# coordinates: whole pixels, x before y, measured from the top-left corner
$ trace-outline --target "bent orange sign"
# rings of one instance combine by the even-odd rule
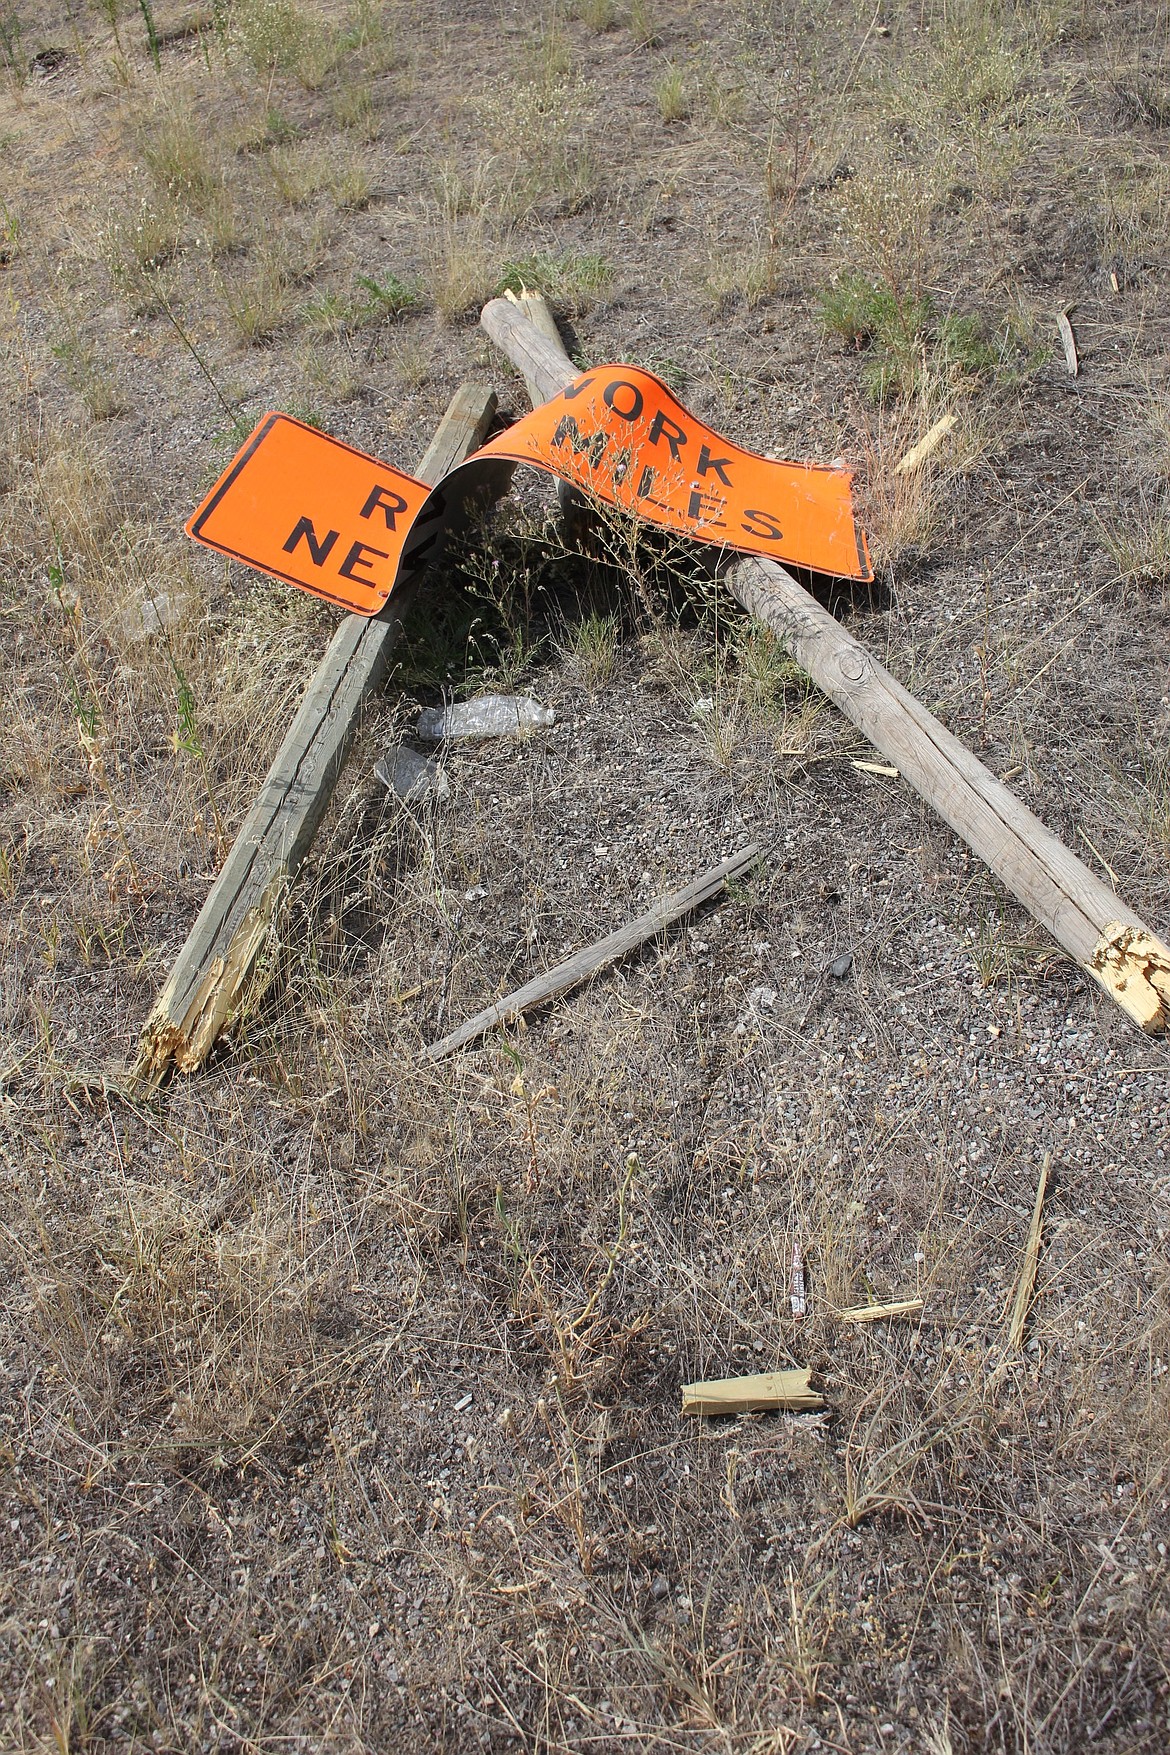
[[[399,575],[403,545],[431,490],[426,485],[284,414],[267,414],[186,526],[189,536],[245,563],[365,616],[382,608]]]
[[[640,368],[604,365],[580,375],[564,391],[491,441],[476,456],[498,455],[535,465],[654,524],[703,541],[850,578],[872,578],[863,538],[856,531],[851,502],[851,476],[845,469],[768,460],[735,446],[695,419],[658,378]]]
[[[608,365],[580,375],[563,392],[493,439],[434,488],[282,414],[267,414],[186,526],[189,535],[214,549],[365,616],[379,612],[399,580],[438,556],[447,526],[502,461],[528,463],[653,524],[700,541],[854,579],[872,578],[865,540],[855,525],[847,470],[767,460],[729,443],[690,415],[655,376],[638,368]]]

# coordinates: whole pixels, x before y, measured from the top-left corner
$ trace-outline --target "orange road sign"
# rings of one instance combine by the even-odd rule
[[[283,414],[267,414],[186,526],[189,535],[210,547],[364,616],[379,612],[397,583],[439,555],[446,530],[501,463],[524,462],[557,476],[608,504],[683,536],[853,579],[873,578],[864,538],[855,525],[848,470],[765,459],[731,444],[691,416],[658,378],[638,368],[618,365],[592,369],[484,446],[434,489]]]
[[[692,417],[658,378],[638,368],[618,365],[593,368],[489,443],[476,456],[502,456],[535,465],[654,524],[709,543],[787,561],[818,571],[859,579],[872,578],[865,542],[855,528],[851,499],[851,475],[846,469],[768,460],[732,444]]]
[[[271,413],[262,420],[185,528],[191,537],[231,557],[365,616],[382,608],[399,575],[403,546],[431,490],[428,486],[286,415]]]

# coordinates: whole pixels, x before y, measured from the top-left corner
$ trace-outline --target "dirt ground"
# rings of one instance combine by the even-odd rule
[[[1164,937],[1170,932],[1170,20],[1162,4],[601,0],[570,5],[0,0],[0,615],[3,621],[0,976],[0,1747],[17,1751],[829,1751],[882,1755],[1163,1751],[1170,1742],[1170,1050],[1137,1032],[898,777],[857,766],[875,754],[696,562],[611,520],[583,559],[562,546],[551,487],[533,476],[425,594],[265,952],[250,1003],[204,1073],[150,1091],[130,1079],[139,1031],[332,630],[336,611],[190,545],[180,526],[258,417],[278,407],[409,470],[461,381],[492,381],[507,420],[527,407],[523,384],[474,321],[505,283],[545,290],[577,360],[647,365],[715,429],[760,452],[853,464],[878,580],[834,607],[854,633]],[[583,989],[436,1066],[420,1050],[457,1022],[754,839],[763,855],[747,882]],[[493,689],[527,691],[556,710],[551,728],[440,752],[450,794],[400,805],[372,771],[423,705]],[[683,1382],[809,1365],[826,1411],[684,1422]],[[1006,1338],[1041,1162],[1053,1153],[1036,1295],[1020,1350]],[[921,1296],[922,1318],[846,1328],[844,1306]],[[946,411],[957,426],[916,476],[893,464]],[[790,1309],[793,1243],[806,1259],[808,1315]],[[1070,374],[1056,322],[1070,312],[1080,371]]]

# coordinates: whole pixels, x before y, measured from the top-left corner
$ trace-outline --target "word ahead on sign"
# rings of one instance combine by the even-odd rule
[[[656,377],[638,368],[608,365],[578,376],[563,392],[493,439],[434,489],[283,414],[267,414],[187,525],[188,534],[214,549],[365,616],[379,612],[397,583],[439,556],[444,533],[502,465],[531,464],[652,524],[701,541],[863,581],[872,577],[864,537],[855,526],[847,470],[766,460],[731,444],[693,418]]]

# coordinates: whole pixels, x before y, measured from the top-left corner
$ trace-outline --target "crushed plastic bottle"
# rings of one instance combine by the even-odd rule
[[[419,715],[416,730],[419,737],[429,741],[459,740],[518,735],[529,730],[552,725],[555,721],[555,711],[528,697],[486,695],[470,701],[452,704],[443,708],[423,708]]]
[[[417,802],[431,794],[442,800],[449,795],[449,783],[443,771],[435,762],[415,751],[402,746],[390,748],[375,764],[374,772],[377,779],[390,791],[405,802]]]

